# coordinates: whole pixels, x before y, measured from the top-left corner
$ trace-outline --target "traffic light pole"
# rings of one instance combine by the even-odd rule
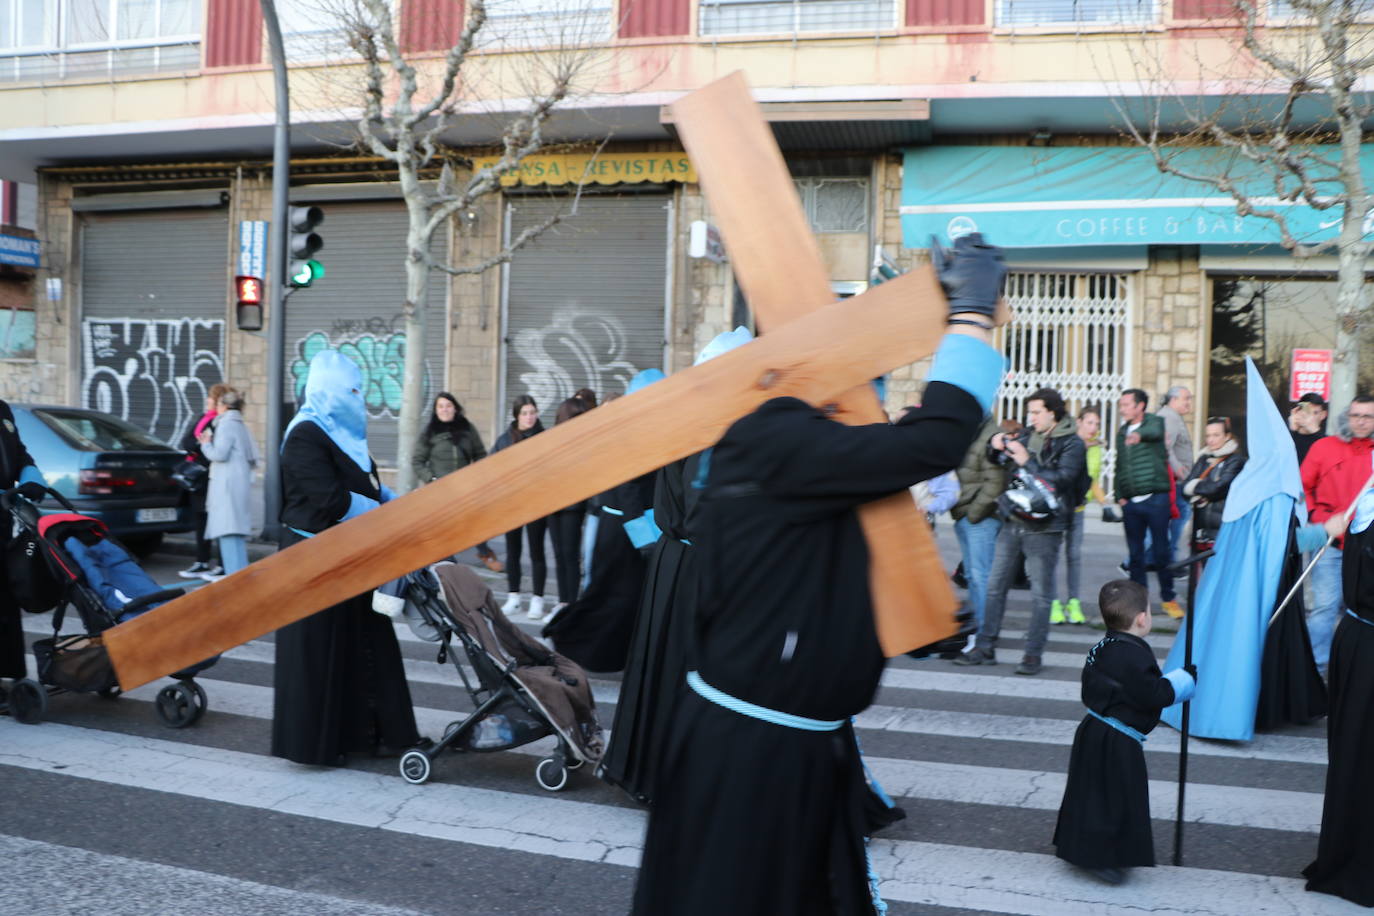
[[[274,77],[276,109],[272,178],[272,218],[269,233],[268,290],[269,294],[268,341],[268,366],[266,418],[264,496],[265,502],[263,537],[275,539],[278,533],[281,502],[280,450],[285,396],[284,390],[286,250],[290,233],[287,216],[289,203],[289,135],[290,113],[288,83],[283,41],[274,0],[259,0],[265,24]]]

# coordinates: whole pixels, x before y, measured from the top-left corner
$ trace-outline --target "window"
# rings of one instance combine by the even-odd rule
[[[335,6],[331,8],[326,0],[279,0],[276,6],[286,57],[289,62],[320,60],[353,54],[348,44],[345,22],[340,18],[347,7]]]
[[[200,66],[200,0],[0,0],[0,82],[53,79],[86,75],[103,76],[141,72],[180,71]]]
[[[1159,22],[1160,14],[1158,0],[998,0],[996,8],[996,25],[1001,26],[1102,25],[1117,25]]]
[[[788,34],[812,32],[869,31],[892,29],[896,27],[897,3],[893,0],[701,0],[699,30],[702,35],[762,34]]]
[[[574,48],[603,43],[612,37],[612,5],[610,0],[489,0],[487,5],[488,21],[478,39],[478,45],[485,48],[514,47],[559,47]]]
[[[815,233],[867,233],[869,229],[868,196],[868,180],[850,178],[796,179],[797,186],[809,224]]]

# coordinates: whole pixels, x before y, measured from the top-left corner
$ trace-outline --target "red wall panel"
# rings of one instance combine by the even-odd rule
[[[462,0],[403,0],[401,10],[400,40],[402,49],[406,53],[444,51],[457,43],[463,25],[465,8]]]
[[[984,25],[985,4],[984,0],[906,0],[906,25],[914,26]]]
[[[213,67],[252,65],[261,62],[263,30],[261,11],[258,0],[208,0],[204,41],[205,66]]]
[[[1233,0],[1175,0],[1173,7],[1173,19],[1178,20],[1210,20],[1234,18],[1237,14],[1236,7]]]
[[[621,0],[620,11],[621,21],[618,35],[623,38],[656,37],[687,35],[690,27],[690,0]]]

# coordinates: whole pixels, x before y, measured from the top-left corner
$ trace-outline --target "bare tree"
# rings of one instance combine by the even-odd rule
[[[573,97],[593,55],[587,42],[579,43],[564,32],[562,44],[523,55],[520,79],[524,106],[502,123],[496,163],[473,169],[471,161],[445,145],[444,136],[461,118],[492,120],[479,110],[476,86],[482,82],[481,46],[492,44],[489,18],[490,0],[468,0],[462,33],[439,62],[409,60],[398,36],[400,3],[392,0],[345,0],[346,6],[332,5],[329,11],[343,29],[345,41],[362,62],[362,112],[356,125],[363,147],[395,166],[408,217],[406,244],[406,286],[403,310],[406,340],[402,406],[399,417],[398,489],[409,489],[414,483],[411,458],[427,406],[423,401],[427,295],[432,272],[455,276],[479,274],[510,260],[515,252],[576,209],[577,194],[555,215],[520,232],[495,254],[473,263],[453,264],[431,252],[431,240],[455,215],[467,212],[483,197],[500,191],[502,176],[519,169],[525,159],[546,146],[545,126],[556,108]],[[565,22],[578,23],[576,14],[563,17]]]
[[[1348,401],[1357,389],[1360,328],[1368,322],[1364,282],[1372,201],[1360,167],[1361,144],[1370,110],[1360,88],[1374,64],[1374,21],[1369,0],[1288,0],[1294,18],[1282,28],[1266,27],[1258,0],[1231,0],[1232,9],[1224,24],[1232,38],[1231,53],[1216,61],[1197,57],[1200,97],[1169,88],[1178,85],[1178,58],[1165,58],[1177,48],[1147,37],[1139,47],[1159,50],[1159,57],[1133,52],[1133,65],[1157,87],[1156,101],[1142,115],[1137,104],[1119,98],[1115,103],[1132,138],[1151,152],[1160,171],[1211,187],[1234,201],[1237,215],[1269,219],[1277,226],[1282,245],[1298,258],[1334,253],[1337,257],[1337,328],[1332,391],[1335,400]],[[1294,226],[1296,212],[1304,208],[1331,214],[1322,227],[1340,226],[1336,236],[1317,241]],[[1267,0],[1264,13],[1273,16],[1276,2]],[[1199,148],[1213,149],[1215,156],[1199,156]]]

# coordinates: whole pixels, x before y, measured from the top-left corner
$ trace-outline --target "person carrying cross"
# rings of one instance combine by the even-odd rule
[[[975,234],[958,239],[952,252],[931,251],[950,306],[949,326],[929,372],[921,405],[893,424],[847,426],[828,418],[826,411],[794,398],[775,398],[735,423],[701,461],[705,487],[698,510],[702,544],[696,659],[664,747],[634,903],[635,914],[876,913],[881,904],[865,849],[863,808],[868,790],[851,720],[871,702],[885,662],[875,629],[868,575],[869,550],[859,523],[858,507],[957,467],[991,406],[1005,362],[989,344],[1006,272],[999,251]]]

